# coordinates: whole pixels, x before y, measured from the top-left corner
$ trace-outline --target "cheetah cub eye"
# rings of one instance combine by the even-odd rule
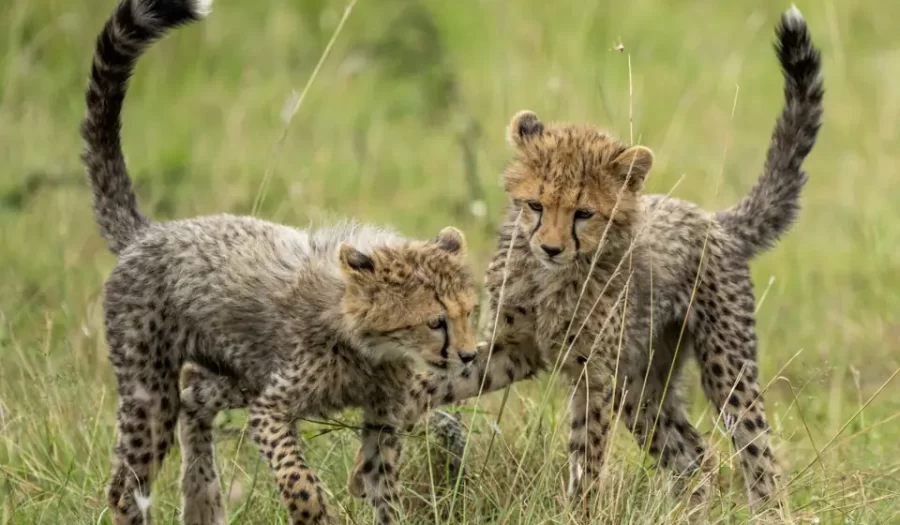
[[[446,328],[446,319],[444,316],[440,316],[427,322],[427,326],[432,330],[441,330]]]
[[[577,220],[586,220],[594,216],[595,212],[589,209],[578,209],[575,211],[574,218]]]

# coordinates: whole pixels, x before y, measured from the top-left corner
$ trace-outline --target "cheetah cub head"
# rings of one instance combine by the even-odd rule
[[[417,358],[430,367],[443,370],[464,365],[476,357],[476,341],[469,322],[470,315],[476,303],[475,280],[465,261],[466,245],[464,235],[456,228],[446,227],[432,241],[411,241],[403,244],[379,246],[366,255],[345,242],[340,249],[340,263],[346,286],[341,306],[345,324],[352,340],[374,360]]]
[[[516,151],[516,157],[505,169],[503,177],[504,186],[514,208],[521,211],[520,234],[529,237],[531,252],[543,266],[552,270],[563,268],[583,255],[593,257],[608,226],[605,242],[629,235],[637,218],[638,198],[653,161],[653,154],[648,148],[641,146],[628,147],[613,137],[591,126],[563,124],[545,126],[532,111],[521,111],[512,118],[506,137]]]

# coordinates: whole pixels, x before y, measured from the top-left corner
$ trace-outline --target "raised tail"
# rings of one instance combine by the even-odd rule
[[[716,218],[735,239],[739,251],[748,259],[773,246],[795,221],[799,211],[799,195],[808,177],[800,166],[813,147],[820,127],[823,110],[822,98],[824,93],[819,52],[811,41],[806,22],[799,10],[793,5],[782,17],[776,29],[777,40],[775,46],[783,74],[785,102],[771,138],[763,173],[746,197],[733,207],[716,213]]]
[[[121,110],[129,80],[136,62],[147,46],[165,34],[168,30],[203,17],[209,12],[213,0],[121,0],[107,21],[97,39],[86,96],[87,114],[81,125],[81,135],[87,144],[81,158],[88,172],[93,192],[93,207],[96,221],[112,252],[118,254],[132,242],[138,232],[150,224],[150,220],[139,212],[126,166],[120,142]]]

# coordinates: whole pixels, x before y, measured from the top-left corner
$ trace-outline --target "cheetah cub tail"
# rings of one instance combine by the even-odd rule
[[[784,105],[771,138],[763,173],[748,195],[735,206],[717,213],[717,219],[736,240],[738,251],[748,259],[773,246],[795,221],[799,211],[799,195],[808,177],[800,166],[813,147],[820,127],[823,110],[822,100],[824,93],[819,50],[813,45],[804,16],[793,6],[782,14],[776,30],[775,50],[780,63],[784,79]]]
[[[95,219],[112,252],[118,254],[130,244],[141,230],[151,223],[138,209],[120,143],[121,110],[129,79],[137,60],[148,46],[173,28],[203,18],[210,12],[212,0],[121,0],[106,22],[96,41],[88,88],[86,92],[87,113],[81,125],[81,134],[86,144],[81,158],[87,170],[92,188]]]

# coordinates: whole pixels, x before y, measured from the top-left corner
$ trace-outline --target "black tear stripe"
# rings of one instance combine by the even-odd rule
[[[572,220],[571,235],[574,241],[575,247],[575,254],[577,255],[580,250],[580,241],[577,234],[576,227],[577,222],[575,218],[573,212]],[[583,176],[579,190],[575,200],[576,206],[577,207],[583,193],[585,181]]]
[[[530,233],[529,238],[529,242],[531,240],[542,224],[543,213],[543,209],[538,215],[538,220],[536,225]],[[539,193],[538,198],[540,199],[543,195],[544,187],[543,182],[539,187]]]
[[[576,230],[576,222],[573,217],[571,230],[571,234],[574,241],[575,247],[575,254],[578,254],[580,250],[580,242]]]
[[[448,330],[448,324],[446,320],[446,316],[445,314],[445,320],[443,324],[442,330],[444,339],[440,353],[440,356],[445,360],[449,359],[449,353],[450,340]],[[435,299],[441,306],[444,309],[446,315],[447,307],[441,300],[435,292]]]
[[[444,341],[440,353],[441,357],[446,360],[450,358],[448,352],[450,344],[448,332],[446,323],[445,323],[442,330],[443,331]]]
[[[537,223],[530,233],[529,238],[529,240],[531,240],[542,224],[543,211],[539,213],[539,214]]]

